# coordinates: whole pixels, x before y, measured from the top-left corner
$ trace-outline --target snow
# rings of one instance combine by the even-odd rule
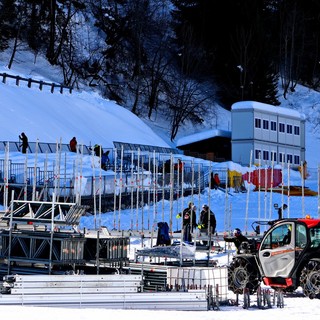
[[[75,91],[71,94],[66,93],[62,94],[58,93],[42,92],[37,88],[30,89],[21,83],[21,87],[15,87],[1,83],[1,108],[3,112],[0,122],[2,130],[1,141],[17,141],[18,136],[21,132],[25,132],[30,142],[39,139],[40,142],[54,142],[59,141],[62,137],[62,143],[69,143],[70,139],[75,135],[79,144],[90,145],[97,143],[102,145],[105,148],[113,148],[112,141],[143,144],[148,145],[155,145],[163,147],[171,147],[163,141],[141,120],[126,109],[118,105],[111,101],[106,101],[97,95],[84,92],[79,93]],[[14,120],[15,125],[12,124]]]
[[[252,109],[267,112],[271,112],[279,115],[283,115],[304,119],[304,115],[294,110],[286,108],[279,106],[272,106],[268,104],[252,101],[242,101],[240,102],[234,103],[232,106],[232,110],[241,110]]]
[[[3,317],[14,320],[18,319],[33,320],[43,320],[44,316],[47,320],[62,319],[60,320],[71,319],[83,320],[100,319],[120,319],[159,320],[194,320],[201,316],[201,320],[221,320],[232,319],[238,316],[242,319],[248,320],[291,319],[289,320],[314,319],[320,314],[319,307],[319,300],[311,300],[304,298],[288,298],[285,302],[285,308],[275,308],[264,310],[260,310],[252,308],[244,310],[242,307],[225,308],[220,311],[203,311],[199,312],[195,311],[166,311],[158,310],[154,311],[126,310],[81,309],[46,308],[46,307],[39,308],[31,307],[0,307],[0,311]]]
[[[199,132],[188,136],[183,137],[177,140],[177,143],[176,143],[178,147],[185,145],[190,144],[194,142],[200,141],[212,138],[213,137],[224,137],[231,138],[231,132],[218,129],[211,129],[211,130]]]
[[[91,145],[97,143],[101,144],[105,147],[113,147],[112,141],[119,141],[170,147],[169,143],[141,120],[122,107],[111,101],[103,100],[96,92],[51,93],[47,90],[41,91],[35,87],[29,88],[21,83],[19,87],[9,81],[5,84],[0,82],[0,100],[1,116],[0,120],[1,134],[0,141],[17,141],[19,134],[24,130],[30,141],[53,142],[61,141],[66,144],[73,136],[77,137],[79,144]],[[171,217],[169,201],[160,201],[155,208],[148,204],[142,209],[136,209],[99,215],[99,224],[112,228],[121,217],[121,229],[126,230],[130,228],[130,221],[145,214],[145,223],[150,220],[151,226],[158,221],[173,221],[173,230],[178,229],[181,222],[174,217],[192,200],[199,210],[204,202],[215,212],[217,220],[217,230],[221,232],[239,227],[248,233],[252,232],[250,224],[259,219],[272,219],[277,217],[277,213],[273,207],[274,203],[282,204],[283,198],[280,194],[259,192],[237,193],[228,194],[222,191],[208,189],[202,194],[181,198],[174,203]],[[1,316],[13,319],[43,319],[44,315],[47,320],[74,318],[83,320],[95,318],[111,318],[168,319],[176,319],[193,320],[199,316],[204,320],[211,319],[220,320],[240,316],[247,320],[255,319],[286,318],[293,320],[320,315],[319,300],[311,300],[307,298],[285,298],[285,307],[260,310],[253,308],[245,310],[241,307],[222,307],[221,311],[197,312],[151,311],[128,310],[76,309],[0,306]],[[319,163],[319,127],[314,119],[319,119],[319,94],[298,86],[295,93],[290,94],[287,100],[281,101],[284,107],[289,106],[294,109],[293,114],[300,112],[306,115],[307,144],[306,155],[310,176],[306,182],[306,186],[313,190],[318,191],[317,167]],[[284,202],[288,204],[288,209],[284,212],[285,217],[301,217],[308,213],[314,218],[319,217],[319,201],[317,197],[285,197]],[[44,80],[59,81],[59,73],[41,62],[29,69],[21,63],[9,71],[5,66],[0,64],[0,71],[27,77],[43,77]],[[301,185],[302,181],[299,172],[284,170],[284,179],[286,184]],[[83,156],[83,175],[92,175],[98,166],[97,162],[93,165],[92,156]],[[212,163],[213,170],[227,168],[245,173],[248,169],[231,162]],[[85,227],[90,229],[94,227],[94,216],[81,218],[81,228]],[[16,152],[10,152],[10,161],[24,163],[26,156]],[[72,172],[77,154],[67,154],[67,170]],[[44,163],[46,155],[38,154],[37,165]],[[222,264],[226,262],[226,255],[221,254],[216,257]],[[34,155],[28,154],[28,165],[32,165],[35,161]],[[48,155],[49,161],[54,162],[56,155]],[[4,153],[0,151],[0,159],[4,157]],[[227,220],[229,211],[231,220]],[[184,161],[190,157],[183,157]],[[195,159],[195,163],[202,161]],[[138,248],[142,244],[137,242]],[[226,124],[229,120],[224,118]]]

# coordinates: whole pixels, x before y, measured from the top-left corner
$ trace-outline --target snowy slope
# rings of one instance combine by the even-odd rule
[[[19,87],[15,85],[15,80],[7,77],[6,84],[0,82],[0,106],[1,110],[0,125],[1,129],[0,141],[17,141],[19,134],[23,131],[27,134],[29,141],[54,142],[62,140],[62,143],[68,143],[73,136],[77,137],[78,143],[88,145],[97,143],[106,148],[113,148],[113,141],[168,147],[172,147],[162,139],[147,125],[139,118],[123,107],[118,105],[114,102],[101,98],[92,88],[88,92],[75,90],[70,95],[66,90],[62,95],[57,91],[52,94],[49,87],[45,87],[41,92],[37,84],[33,84],[32,88],[28,88],[26,82],[21,81]],[[61,72],[56,68],[49,66],[47,62],[39,57],[34,65],[32,61],[32,55],[27,53],[18,53],[17,59],[19,62],[14,63],[12,69],[7,69],[5,64],[7,57],[4,52],[0,57],[0,72],[43,81],[61,83]]]

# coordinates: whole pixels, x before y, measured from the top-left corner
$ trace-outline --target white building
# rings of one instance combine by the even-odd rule
[[[231,112],[232,132],[231,144],[232,146],[232,161],[240,163],[244,165],[249,165],[252,151],[252,164],[276,164],[289,163],[295,166],[299,166],[305,159],[305,117],[297,111],[285,108],[252,101],[244,101],[233,104]]]

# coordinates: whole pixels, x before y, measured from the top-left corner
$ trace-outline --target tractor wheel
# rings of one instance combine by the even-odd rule
[[[305,266],[302,270],[300,277],[300,285],[302,288],[305,295],[311,299],[315,298],[320,299],[320,261],[318,260],[310,260]]]
[[[250,294],[253,294],[257,289],[260,283],[259,278],[259,274],[257,268],[248,261],[240,257],[236,257],[230,264],[228,268],[228,289],[237,294],[242,294],[245,288],[248,289]]]

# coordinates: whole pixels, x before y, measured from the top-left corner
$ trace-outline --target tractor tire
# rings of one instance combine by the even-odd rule
[[[249,292],[251,294],[255,293],[260,284],[259,277],[259,273],[256,266],[255,266],[245,259],[240,257],[236,257],[230,264],[228,268],[228,289],[232,291],[233,293],[238,294],[243,294],[246,288]]]
[[[308,298],[313,299],[315,298],[320,299],[320,260],[313,259],[315,260],[311,260],[306,264],[302,270],[300,277],[300,285],[302,288],[305,296],[310,297]]]

